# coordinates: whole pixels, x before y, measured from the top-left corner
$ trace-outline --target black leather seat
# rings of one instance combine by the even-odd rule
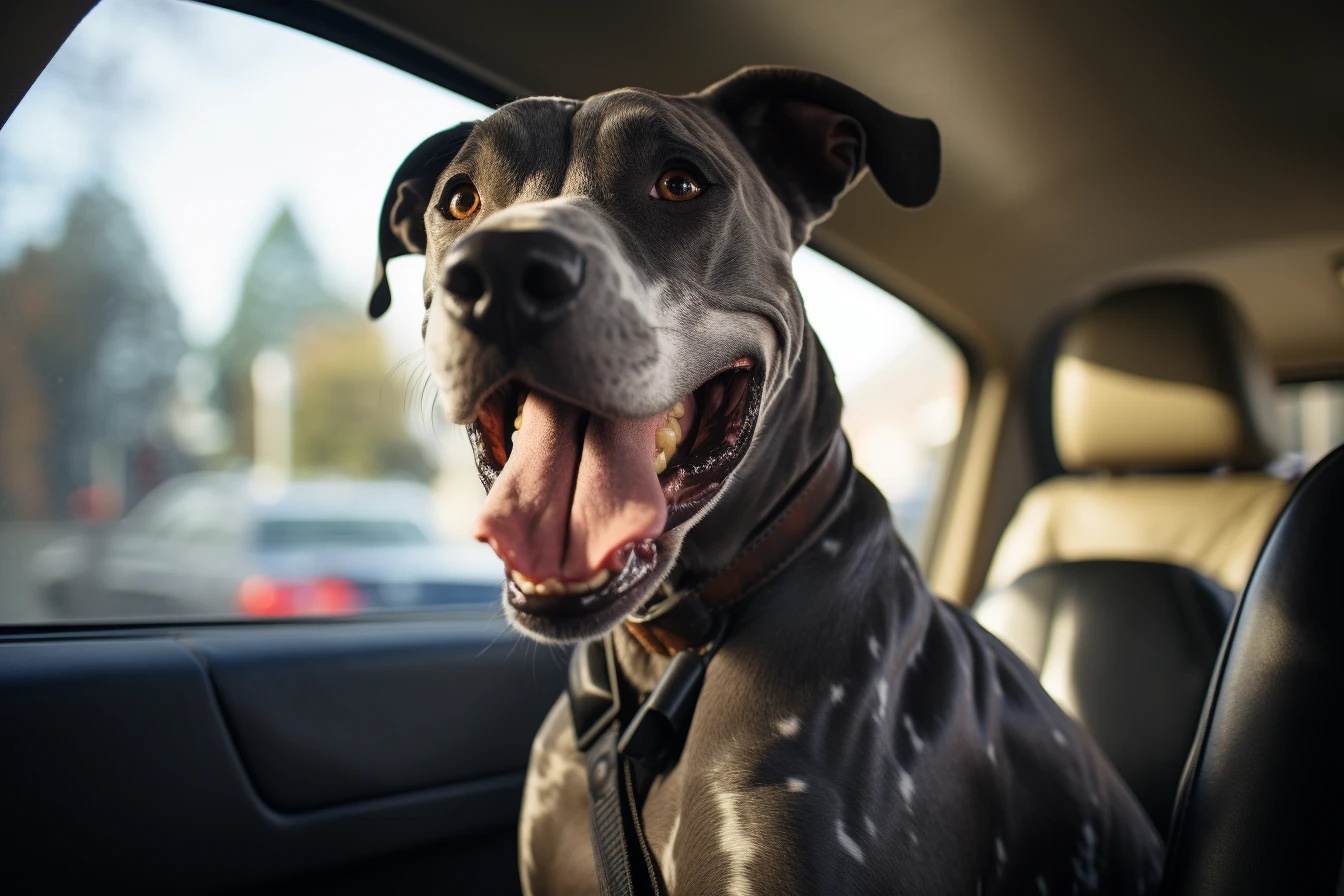
[[[1300,484],[1270,534],[1237,611],[1217,669],[1173,819],[1163,892],[1171,894],[1333,894],[1341,892],[1341,862],[1344,858],[1344,620],[1344,448],[1337,449],[1318,464]]]
[[[1038,673],[1047,692],[1089,729],[1145,807],[1159,831],[1165,831],[1234,598],[1242,588],[1292,484],[1260,470],[1277,454],[1273,375],[1236,308],[1226,296],[1204,284],[1170,283],[1129,288],[1082,310],[1064,331],[1053,371],[1052,424],[1055,447],[1067,473],[1043,482],[1026,495],[997,549],[984,596],[973,609],[977,621],[1019,653]]]
[[[1166,828],[1224,634],[1236,599],[1231,593],[1192,570],[1167,563],[1114,560],[1052,564],[1027,573],[1010,586],[985,596],[976,606],[976,617],[1028,663],[1057,702],[1088,729],[1162,832]]]

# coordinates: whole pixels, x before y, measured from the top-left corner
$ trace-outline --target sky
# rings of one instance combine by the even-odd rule
[[[309,35],[235,12],[168,0],[104,0],[85,19],[0,132],[0,266],[13,262],[25,246],[57,240],[69,200],[80,188],[100,178],[129,203],[180,310],[187,338],[199,347],[212,343],[230,323],[248,260],[279,209],[289,204],[319,259],[329,291],[362,304],[372,279],[377,219],[390,176],[419,140],[450,125],[489,114],[490,109],[399,70]],[[806,248],[798,256],[794,268],[814,326],[828,349],[843,391],[855,387],[912,338],[928,330],[916,313],[879,288]],[[390,359],[418,349],[422,258],[405,258],[392,265],[393,307],[378,325],[388,341]]]

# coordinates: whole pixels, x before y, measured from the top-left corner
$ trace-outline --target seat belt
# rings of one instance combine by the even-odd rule
[[[568,689],[578,748],[584,755],[589,788],[591,833],[601,896],[662,896],[667,892],[641,822],[641,807],[653,779],[676,760],[684,743],[706,669],[726,634],[728,619],[725,613],[717,620],[711,638],[705,646],[683,650],[673,657],[658,683],[643,702],[636,705],[634,691],[619,673],[612,634],[580,645],[571,655]]]

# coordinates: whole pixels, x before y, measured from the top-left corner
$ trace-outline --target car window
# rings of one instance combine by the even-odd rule
[[[443,421],[420,347],[422,258],[396,258],[388,269],[394,297],[390,313],[372,323],[364,312],[375,255],[374,230],[389,179],[408,151],[428,135],[491,109],[389,66],[304,33],[231,11],[169,0],[103,0],[79,25],[0,132],[0,622],[121,618],[174,600],[120,602],[103,583],[116,578],[119,594],[168,588],[212,595],[198,611],[217,615],[373,611],[475,601],[493,615],[502,568],[469,534],[483,496],[464,431]],[[966,367],[955,345],[908,306],[812,250],[803,250],[795,268],[812,320],[830,354],[846,399],[845,421],[859,466],[883,488],[908,541],[922,548],[965,400]],[[183,540],[244,543],[243,556],[213,565],[176,547]],[[120,531],[145,535],[134,559],[97,548]],[[412,541],[430,544],[412,564],[403,554]],[[372,521],[351,506],[394,508]],[[182,477],[219,477],[188,489]]]
[[[1303,466],[1313,465],[1335,447],[1344,443],[1344,379],[1283,384],[1278,388],[1277,405],[1282,431],[1286,441],[1285,450],[1300,457]]]
[[[923,561],[929,559],[931,526],[941,493],[952,446],[960,429],[968,390],[966,358],[951,339],[909,305],[823,255],[805,248],[795,258],[794,271],[810,320],[828,354],[844,399],[842,426],[852,446],[856,466],[881,489],[890,506],[898,531]]]
[[[264,521],[258,526],[257,543],[262,550],[290,550],[300,548],[332,546],[374,547],[392,545],[423,545],[431,543],[428,535],[412,522],[404,520],[356,520],[329,518],[325,519],[273,519]]]

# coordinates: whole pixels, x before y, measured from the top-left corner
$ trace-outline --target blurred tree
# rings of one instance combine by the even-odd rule
[[[284,348],[296,332],[323,322],[350,322],[358,316],[354,308],[333,298],[323,287],[319,264],[289,208],[284,206],[271,224],[244,274],[241,295],[233,321],[216,346],[221,404],[233,421],[234,449],[241,456],[253,457],[251,363],[266,348]]]
[[[386,368],[383,340],[355,306],[333,296],[323,286],[319,264],[289,208],[283,208],[269,228],[244,276],[241,296],[233,323],[215,348],[220,370],[221,400],[233,423],[234,449],[240,456],[254,457],[251,364],[259,353],[268,348],[282,349],[290,357],[294,372],[292,464],[297,473],[337,472],[366,478],[399,473],[427,479],[431,469],[423,451],[408,434],[399,391],[384,388]]]
[[[26,247],[14,267],[0,272],[0,353],[4,373],[0,383],[0,517],[41,518],[63,514],[69,496],[99,476],[133,502],[142,488],[154,486],[126,473],[149,453],[171,454],[165,417],[177,364],[185,350],[177,310],[127,205],[100,184],[77,193],[68,211],[62,236],[51,248]]]

